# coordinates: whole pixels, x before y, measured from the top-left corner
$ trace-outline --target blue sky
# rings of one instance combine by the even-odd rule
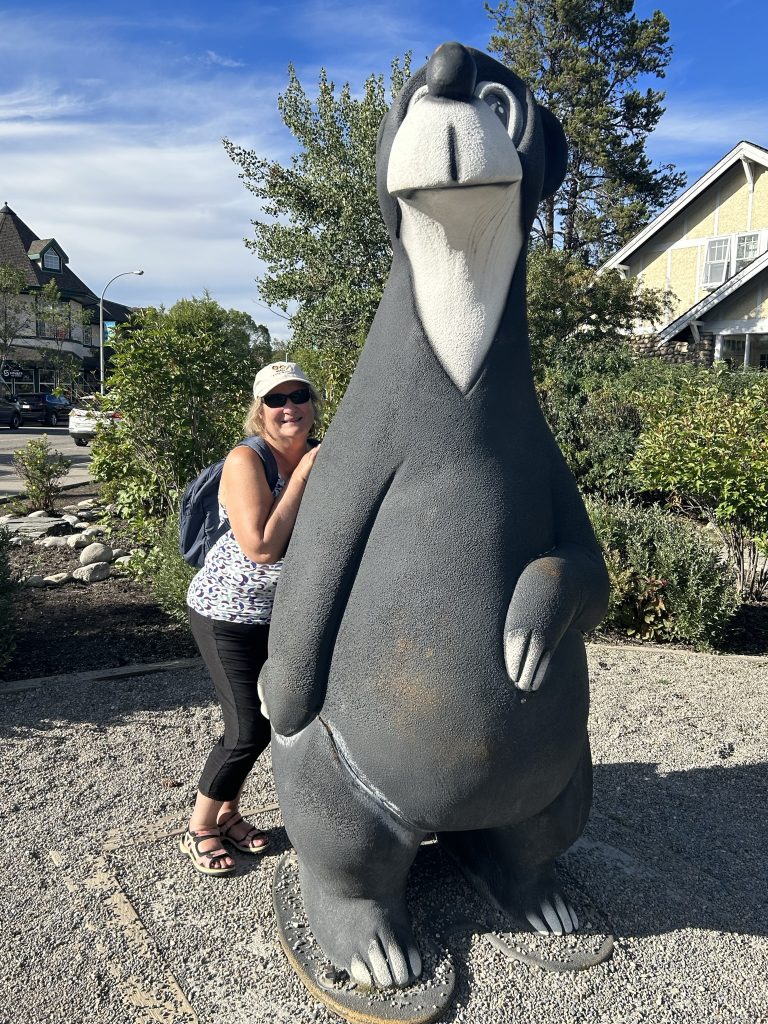
[[[285,335],[285,322],[257,305],[258,260],[242,243],[258,210],[220,144],[224,135],[266,157],[287,160],[293,143],[277,115],[276,98],[285,85],[287,63],[293,62],[305,87],[312,88],[323,65],[337,84],[348,80],[357,91],[370,71],[387,72],[392,58],[411,49],[416,67],[440,42],[453,38],[484,49],[494,26],[478,0],[391,0],[387,3],[305,0],[286,3],[168,0],[161,5],[149,2],[4,4],[0,2],[0,202],[6,201],[41,237],[56,237],[69,256],[72,269],[98,294],[108,279],[125,270],[144,268],[144,277],[125,277],[110,287],[109,296],[129,304],[171,304],[179,297],[210,291],[222,304],[246,310],[280,337]],[[693,181],[743,137],[768,147],[768,82],[761,52],[768,37],[768,4],[763,0],[726,0],[714,5],[684,0],[654,3],[636,0],[636,11],[645,17],[657,6],[669,17],[675,53],[665,82],[667,112],[647,148],[654,161],[673,162]]]

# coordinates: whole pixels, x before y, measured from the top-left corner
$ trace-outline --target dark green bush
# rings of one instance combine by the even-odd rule
[[[144,553],[134,555],[129,567],[132,574],[148,588],[161,607],[173,618],[181,621],[187,618],[186,593],[190,582],[196,570],[188,565],[179,554],[178,545],[178,514],[174,514],[163,522],[156,526],[151,545]]]
[[[638,640],[669,640],[687,642],[700,650],[717,647],[739,603],[732,572],[722,561],[718,547],[712,544],[694,523],[655,506],[644,508],[625,501],[614,503],[591,497],[586,503],[595,531],[604,551],[612,585],[611,602],[601,632],[619,632]]]
[[[14,599],[17,586],[12,575],[9,558],[9,548],[10,536],[6,530],[0,529],[0,669],[4,668],[10,661],[15,647],[15,603]]]

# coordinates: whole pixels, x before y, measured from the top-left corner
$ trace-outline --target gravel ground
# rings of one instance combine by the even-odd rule
[[[0,961],[0,1019],[6,1024],[49,1022],[204,1024],[307,1024],[335,1019],[304,992],[278,947],[269,887],[278,856],[289,847],[277,811],[264,812],[260,820],[274,829],[275,846],[263,859],[241,857],[237,875],[228,879],[203,879],[177,854],[174,834],[190,807],[197,771],[218,728],[210,685],[199,667],[100,682],[71,676],[26,692],[0,692],[3,738],[0,765],[11,813],[5,823],[0,882],[0,915],[7,951]],[[507,960],[482,937],[482,928],[450,931],[461,918],[497,924],[433,845],[422,848],[413,872],[410,897],[418,927],[424,934],[444,934],[457,971],[456,999],[443,1018],[446,1022],[706,1022],[768,1021],[768,865],[764,817],[768,796],[768,744],[765,727],[768,660],[591,645],[589,651],[593,684],[591,731],[595,769],[595,801],[587,833],[564,860],[565,881],[590,928],[576,948],[586,948],[610,927],[618,940],[612,960],[582,973],[558,975]],[[243,800],[251,808],[275,800],[267,762],[255,771]],[[543,940],[520,934],[513,939],[548,956]]]

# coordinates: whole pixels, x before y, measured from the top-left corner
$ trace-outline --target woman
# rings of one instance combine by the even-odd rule
[[[224,717],[224,735],[208,757],[202,773],[193,812],[179,846],[200,873],[217,876],[233,874],[236,864],[222,841],[245,853],[260,854],[269,846],[269,837],[239,815],[238,804],[245,779],[270,739],[270,724],[261,714],[256,682],[267,655],[267,642],[274,590],[308,477],[319,448],[308,440],[318,414],[318,399],[307,378],[297,363],[272,363],[259,371],[253,385],[254,400],[245,419],[246,434],[260,434],[274,455],[280,477],[271,491],[260,453],[244,445],[234,448],[224,462],[218,499],[231,527],[209,550],[204,565],[191,582],[187,596],[192,631],[215,686]]]

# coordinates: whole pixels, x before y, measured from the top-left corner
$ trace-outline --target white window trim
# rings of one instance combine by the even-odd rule
[[[737,273],[737,252],[739,239],[745,236],[758,235],[757,253],[754,259],[763,254],[768,246],[768,230],[763,229],[736,232],[726,235],[715,235],[704,240],[701,276],[701,288],[712,292]],[[714,242],[728,242],[728,252],[726,260],[708,261],[709,245]],[[710,265],[725,263],[722,279],[707,281],[707,269]],[[753,261],[751,260],[738,269],[739,271]]]
[[[60,254],[56,250],[51,248],[46,251],[43,256],[43,270],[51,272],[60,272],[62,262]],[[56,266],[48,266],[46,261],[50,258],[48,257],[54,257],[56,261]]]

